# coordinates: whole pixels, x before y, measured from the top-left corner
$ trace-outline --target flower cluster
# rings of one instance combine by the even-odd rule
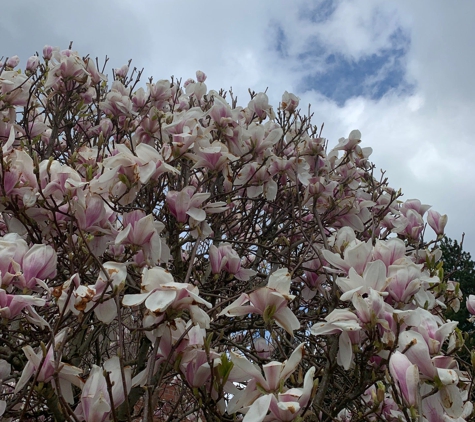
[[[272,107],[266,94],[253,92],[246,106],[238,106],[232,92],[208,90],[202,70],[182,85],[176,79],[141,82],[141,74],[124,64],[109,80],[95,61],[74,51],[45,46],[42,57],[32,56],[21,71],[19,57],[11,57],[0,67],[0,317],[0,416],[6,420],[85,421],[159,420],[330,421],[469,421],[473,410],[473,367],[458,356],[464,341],[457,324],[445,318],[449,309],[458,311],[463,293],[444,275],[439,246],[448,219],[416,199],[401,201],[401,193],[374,177],[370,147],[362,147],[362,134],[355,129],[332,149],[308,117],[300,114],[298,97],[285,91],[277,108]],[[469,296],[466,307],[475,315],[475,296]],[[174,399],[161,399],[171,392]]]

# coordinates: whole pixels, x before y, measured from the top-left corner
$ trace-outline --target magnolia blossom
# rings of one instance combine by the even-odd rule
[[[208,381],[212,374],[212,369],[220,363],[219,354],[213,351],[208,355],[205,350],[192,349],[184,352],[181,361],[181,368],[189,385],[193,387],[199,387],[205,385]]]
[[[156,315],[162,314],[161,319],[164,317],[163,313],[170,307],[177,309],[187,309],[191,312],[192,319],[204,327],[209,327],[209,318],[205,312],[197,306],[203,304],[211,309],[211,304],[198,296],[199,293],[198,288],[186,283],[179,283],[175,282],[170,272],[160,267],[154,267],[150,269],[145,268],[143,272],[141,287],[142,294],[126,294],[121,302],[125,306],[136,306],[144,302],[146,308]]]
[[[43,416],[90,421],[144,417],[168,420],[234,419],[249,422],[297,421],[311,419],[440,422],[469,422],[472,411],[473,369],[457,353],[464,337],[445,315],[447,306],[457,311],[464,293],[440,271],[441,251],[437,247],[448,219],[414,198],[401,203],[400,192],[391,188],[384,177],[375,177],[370,147],[362,147],[362,133],[355,129],[332,149],[307,114],[298,111],[299,98],[285,91],[276,116],[265,92],[252,92],[250,102],[239,107],[233,93],[208,89],[206,75],[199,70],[191,79],[151,80],[142,88],[129,64],[117,69],[109,85],[97,61],[74,51],[45,46],[42,58],[31,56],[22,69],[17,55],[5,60],[0,79],[0,131],[2,158],[0,162],[0,311],[4,359],[0,359],[0,417],[30,420]],[[171,380],[177,394],[172,407],[159,397]],[[423,239],[426,222],[437,233],[436,243]],[[475,295],[467,298],[467,309],[475,315]],[[74,416],[67,402],[75,404]]]
[[[286,389],[282,390],[282,386],[288,377],[295,371],[303,356],[304,344],[300,344],[285,362],[271,362],[262,366],[263,375],[260,369],[238,354],[232,352],[231,359],[234,365],[230,376],[236,381],[247,382],[246,388],[242,390],[233,390],[233,396],[229,403],[228,412],[233,412],[242,407],[246,414],[244,420],[254,422],[262,421],[270,409],[274,421],[292,421],[308,403],[313,385],[313,379],[315,368],[311,368],[306,372],[303,388]],[[261,396],[259,391],[268,393]]]
[[[82,313],[89,312],[93,307],[96,317],[105,324],[111,323],[117,315],[117,307],[112,295],[122,290],[127,276],[126,265],[122,263],[111,262],[107,262],[102,265],[105,272],[101,271],[94,285],[87,285],[81,284],[80,276],[76,273],[61,286],[53,289],[52,294],[57,300],[58,307],[62,312],[65,307],[67,312],[71,312],[76,315]],[[72,295],[69,291],[72,290]]]
[[[32,306],[44,306],[46,302],[45,299],[28,295],[8,294],[5,290],[0,288],[0,316],[3,318],[11,319],[19,315],[22,310],[26,308],[28,309]]]
[[[162,240],[159,233],[164,229],[164,224],[159,222],[154,221],[152,214],[146,215],[142,210],[136,210],[129,213],[124,213],[123,225],[124,229],[118,234],[115,240],[115,244],[129,244],[141,247],[144,255],[151,263],[156,264],[161,258],[169,256],[168,248],[165,243],[163,254],[162,251]]]
[[[419,383],[419,373],[417,365],[411,363],[411,361],[403,354],[397,351],[391,356],[389,363],[389,368],[391,375],[395,381],[405,401],[408,406],[417,406],[420,400]]]
[[[201,222],[205,220],[207,211],[216,212],[222,212],[227,208],[223,202],[218,205],[221,207],[217,209],[212,207],[208,209],[207,207],[202,205],[211,195],[208,193],[195,193],[196,189],[192,186],[187,186],[181,192],[169,191],[166,198],[169,209],[172,214],[177,220],[179,222],[183,223],[187,221],[188,216],[192,217],[195,221]]]
[[[299,104],[299,98],[297,97],[293,94],[286,91],[285,91],[283,95],[282,94],[281,106],[284,110],[291,114],[295,111]]]
[[[29,90],[31,86],[31,82],[27,76],[12,70],[4,70],[0,76],[0,92],[2,95],[2,101],[12,106],[26,106],[27,104]]]
[[[249,269],[242,268],[241,263],[241,259],[237,253],[229,243],[222,243],[217,247],[211,244],[209,252],[212,274],[217,274],[224,270],[225,271],[235,276],[239,280],[247,281],[251,277],[256,274],[256,271]]]
[[[55,277],[57,273],[57,255],[55,251],[51,246],[35,244],[28,251],[24,256],[22,261],[23,277],[25,283],[25,287],[32,289],[38,284],[39,284],[47,288],[44,282],[45,279]]]
[[[386,268],[383,262],[378,260],[367,264],[362,276],[357,273],[354,268],[350,268],[348,278],[338,278],[337,283],[340,288],[344,293],[341,297],[342,301],[350,300],[352,296],[355,292],[365,293],[369,293],[370,289],[380,292],[386,296],[388,292],[385,292],[389,281],[386,278]]]
[[[101,175],[96,176],[90,183],[90,188],[91,192],[101,195],[108,195],[118,198],[119,202],[124,205],[132,202],[142,185],[146,183],[152,178],[168,172],[175,173],[180,173],[177,169],[165,163],[163,158],[157,150],[145,144],[139,144],[135,150],[135,155],[123,144],[116,145],[117,154],[107,158],[103,163],[104,171]]]
[[[246,315],[250,313],[256,313],[262,315],[265,322],[269,324],[274,320],[278,325],[286,330],[289,334],[293,335],[293,331],[300,328],[300,323],[292,311],[288,307],[288,303],[296,297],[289,294],[290,285],[291,279],[287,269],[283,268],[272,273],[267,286],[260,288],[249,294],[243,294],[238,299],[221,311],[219,315],[236,316]],[[244,305],[249,301],[251,305]]]
[[[473,315],[475,315],[475,295],[469,295],[466,300],[466,306],[468,311]]]
[[[36,353],[31,346],[27,345],[22,348],[25,355],[28,361],[23,370],[22,374],[15,387],[14,393],[18,393],[23,388],[34,374],[37,374],[36,378],[37,382],[52,382],[54,386],[56,382],[53,376],[58,371],[59,385],[63,395],[68,403],[74,403],[72,384],[82,388],[83,383],[79,375],[83,370],[62,362],[57,367],[55,359],[53,346],[51,344],[45,355],[43,349]],[[55,344],[57,345],[63,342],[67,332],[64,330],[55,337]]]
[[[438,236],[443,236],[445,227],[447,223],[448,219],[447,215],[442,215],[442,216],[437,212],[433,210],[429,210],[428,212],[427,221],[429,225],[435,232]]]
[[[112,410],[112,402],[116,408],[124,402],[131,389],[131,368],[126,366],[123,370],[125,378],[125,392],[122,376],[120,359],[116,356],[105,361],[102,368],[96,365],[92,365],[88,378],[82,389],[81,399],[74,413],[79,420],[89,422],[102,422],[107,420]],[[111,391],[109,391],[104,371],[110,379]]]
[[[347,309],[335,309],[325,318],[326,322],[317,323],[311,327],[311,333],[316,336],[323,335],[339,334],[339,346],[337,358],[339,364],[343,366],[345,369],[349,369],[353,360],[353,351],[350,333],[355,333],[361,329],[357,316]]]
[[[253,100],[250,101],[248,105],[249,109],[256,114],[260,121],[264,120],[268,115],[273,116],[272,108],[268,102],[268,96],[264,93],[258,93]]]
[[[355,239],[354,231],[348,228],[340,230],[337,235],[337,239],[335,243],[335,248],[338,253],[333,253],[325,249],[322,251],[323,255],[328,262],[348,274],[351,268],[358,274],[362,275],[365,270],[366,266],[371,260],[373,249],[370,241],[366,242],[361,242]],[[343,252],[343,258],[339,255]]]

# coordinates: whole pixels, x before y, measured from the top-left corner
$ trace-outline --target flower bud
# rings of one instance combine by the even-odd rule
[[[39,63],[39,57],[37,56],[31,56],[27,61],[26,67],[26,71],[31,73],[35,73],[38,67]]]
[[[114,69],[115,75],[115,76],[120,78],[124,78],[126,77],[129,70],[129,66],[128,65],[124,65],[120,68],[118,68]]]
[[[6,64],[6,66],[12,68],[12,69],[16,67],[19,63],[20,62],[20,58],[16,55],[13,56],[7,59]]]
[[[471,313],[469,314],[475,315],[475,295],[469,295],[467,299],[466,300],[466,304],[467,310]]]
[[[433,210],[429,210],[428,213],[427,217],[427,221],[429,225],[435,232],[438,236],[442,236],[444,234],[444,230],[447,223],[448,219],[447,215],[441,215],[437,212]]]
[[[282,97],[281,105],[282,109],[283,109],[291,114],[295,111],[299,104],[299,98],[297,97],[293,94],[286,91],[285,91]]]
[[[46,45],[45,45],[43,49],[43,57],[45,60],[49,60],[52,58],[53,48],[52,46]]]
[[[198,70],[196,73],[196,77],[198,82],[201,83],[205,82],[205,81],[207,78],[206,74],[203,72]]]

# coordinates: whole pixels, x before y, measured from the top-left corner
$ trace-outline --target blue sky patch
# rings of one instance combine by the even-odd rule
[[[409,40],[399,29],[391,38],[392,48],[383,49],[375,54],[364,56],[357,60],[347,57],[340,53],[330,51],[317,42],[313,45],[312,49],[300,57],[304,60],[319,57],[324,66],[319,66],[319,70],[303,78],[299,86],[301,91],[315,90],[336,102],[339,106],[343,106],[346,100],[360,96],[376,100],[380,99],[389,91],[394,89],[404,93],[411,93],[414,87],[406,80],[405,63],[405,58],[409,45]]]
[[[273,34],[272,35],[273,39],[275,39],[274,44],[274,48],[277,52],[280,58],[284,58],[288,56],[287,45],[287,38],[285,34],[284,30],[282,26],[278,24],[272,26],[272,30]]]
[[[318,2],[317,1],[317,5],[313,7],[305,5],[300,9],[299,14],[300,19],[309,20],[314,23],[320,23],[325,21],[333,14],[337,7],[337,1],[333,0],[322,0]]]

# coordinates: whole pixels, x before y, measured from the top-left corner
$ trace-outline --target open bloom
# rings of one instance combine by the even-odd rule
[[[187,283],[179,283],[175,282],[170,272],[160,267],[154,267],[150,269],[145,268],[142,277],[141,290],[143,293],[125,295],[122,302],[124,306],[135,306],[145,302],[145,307],[156,315],[164,313],[169,307],[176,309],[188,309],[193,321],[204,326],[209,326],[209,317],[197,304],[203,304],[209,308],[213,306],[199,296],[198,288]]]
[[[229,378],[239,382],[247,382],[246,388],[241,390],[233,390],[233,396],[229,403],[228,411],[233,412],[250,406],[247,411],[245,421],[262,421],[270,408],[275,417],[280,421],[293,420],[300,409],[305,407],[310,397],[315,369],[311,368],[307,371],[303,389],[295,389],[285,390],[284,383],[297,368],[302,358],[304,350],[304,343],[298,346],[287,360],[283,362],[274,361],[262,366],[263,375],[260,368],[250,362],[244,357],[231,351],[231,359],[234,365]],[[291,419],[286,419],[289,413],[294,415]],[[262,392],[268,393],[261,397]]]
[[[289,294],[291,280],[287,268],[283,268],[274,272],[269,278],[268,286],[260,288],[249,294],[243,294],[238,299],[223,310],[219,315],[236,316],[246,315],[250,313],[256,313],[262,315],[266,323],[270,323],[275,320],[278,325],[286,330],[289,334],[293,335],[293,331],[300,328],[300,323],[297,318],[288,307],[288,303],[296,297]],[[244,305],[249,301],[251,305]]]
[[[102,265],[106,273],[101,271],[95,285],[87,285],[81,284],[79,275],[76,273],[61,286],[55,288],[52,292],[53,296],[56,297],[58,306],[61,311],[66,307],[66,312],[70,311],[76,315],[80,314],[80,312],[87,312],[94,307],[94,312],[97,318],[108,325],[117,315],[117,307],[113,297],[113,291],[119,291],[123,288],[127,274],[126,264],[114,262],[107,262]],[[72,294],[68,294],[70,289],[73,290]]]
[[[237,253],[229,243],[223,243],[217,247],[213,245],[210,246],[209,253],[212,273],[215,274],[225,271],[235,276],[239,280],[247,281],[252,276],[256,274],[256,271],[249,269],[241,268],[241,259]]]
[[[46,302],[45,299],[40,298],[27,295],[22,295],[8,294],[5,290],[0,288],[0,316],[3,318],[11,319],[18,315],[24,308],[28,308],[32,306],[44,306]]]
[[[130,244],[138,246],[142,248],[145,257],[155,264],[159,261],[162,254],[162,241],[159,234],[164,229],[164,223],[154,221],[153,214],[146,215],[142,210],[135,210],[129,213],[124,213],[123,218],[123,230],[119,232],[115,241],[115,244]]]
[[[74,366],[64,363],[60,363],[58,367],[56,365],[53,347],[49,347],[45,357],[42,350],[37,353],[28,345],[22,348],[28,361],[24,368],[21,376],[16,385],[14,392],[17,393],[22,389],[33,375],[38,372],[36,379],[39,382],[51,382],[55,385],[54,372],[58,369],[59,386],[64,397],[68,403],[74,403],[74,399],[72,389],[72,384],[82,387],[82,380],[78,377],[82,370]],[[67,331],[63,331],[54,338],[57,345],[63,341]]]
[[[177,220],[179,222],[183,223],[187,221],[188,215],[198,221],[204,221],[206,217],[206,213],[202,208],[202,204],[210,197],[210,193],[195,193],[196,189],[192,186],[187,186],[179,192],[175,191],[170,191],[167,193],[166,200],[171,213]]]
[[[322,251],[323,255],[328,262],[348,274],[352,267],[356,273],[360,275],[364,272],[367,265],[371,259],[371,256],[373,249],[371,242],[361,242],[355,239],[348,244],[344,249],[343,258],[338,254],[325,250]]]
[[[358,292],[362,294],[367,293],[368,295],[371,289],[383,293],[383,296],[387,296],[386,289],[388,283],[386,277],[386,268],[383,262],[379,260],[368,263],[365,269],[362,276],[358,274],[354,268],[350,268],[348,278],[338,278],[337,283],[343,293],[340,299],[344,301],[350,300],[354,293]]]
[[[340,333],[339,340],[339,346],[337,358],[337,362],[346,369],[350,368],[353,358],[352,342],[349,333],[359,331],[361,328],[357,316],[347,309],[335,309],[325,318],[326,322],[318,323],[311,327],[311,333],[316,336],[321,335],[328,335]]]

